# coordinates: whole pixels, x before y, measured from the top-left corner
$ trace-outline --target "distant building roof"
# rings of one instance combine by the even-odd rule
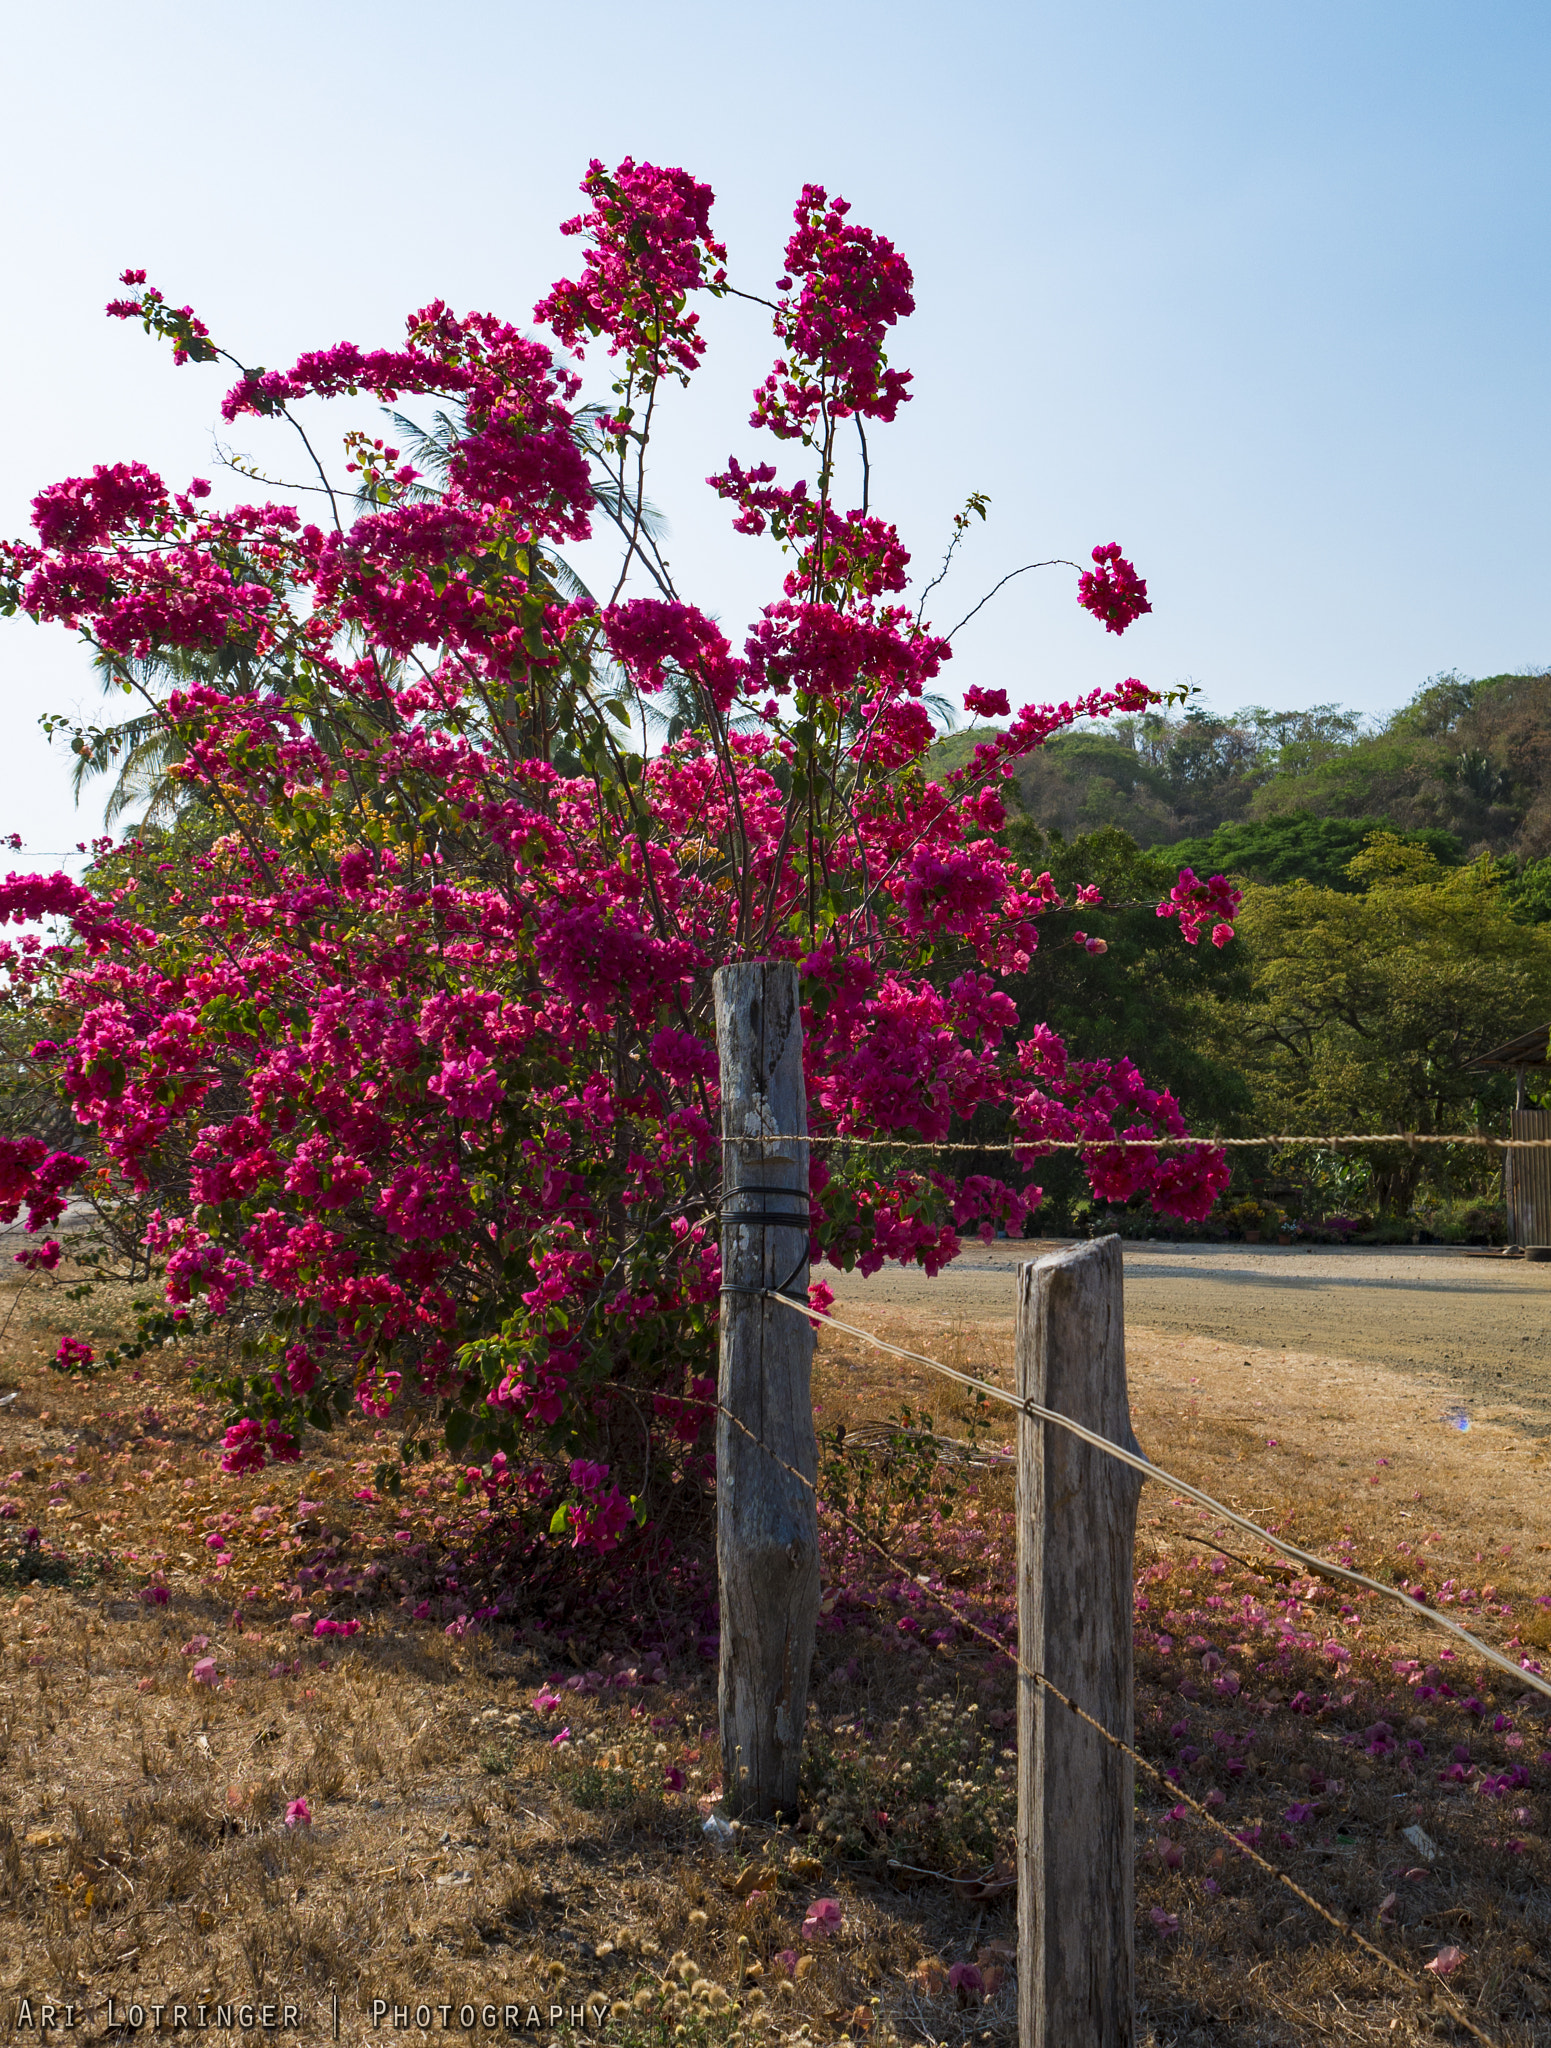
[[[1551,1024],[1543,1024],[1481,1055],[1467,1063],[1467,1068],[1509,1068],[1546,1067],[1551,1062],[1548,1058],[1548,1044],[1551,1040]]]

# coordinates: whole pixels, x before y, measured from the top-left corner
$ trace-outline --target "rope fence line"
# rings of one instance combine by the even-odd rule
[[[851,1145],[860,1150],[880,1149],[933,1153],[983,1153],[1000,1151],[1079,1152],[1116,1147],[1165,1151],[1190,1149],[1204,1145],[1219,1149],[1305,1148],[1318,1149],[1393,1144],[1410,1146],[1446,1145],[1488,1148],[1504,1151],[1551,1149],[1551,1138],[1499,1138],[1480,1133],[1440,1134],[1413,1132],[1309,1135],[1277,1134],[1245,1138],[1194,1136],[1163,1138],[1110,1134],[1070,1140],[1015,1136],[990,1137],[980,1141],[917,1141],[847,1135],[759,1132],[723,1138],[722,1143],[740,1145],[794,1143],[827,1148]]]
[[[1165,1485],[1210,1511],[1213,1516],[1257,1538],[1318,1576],[1337,1579],[1381,1595],[1434,1626],[1459,1638],[1474,1652],[1520,1682],[1551,1698],[1551,1680],[1528,1670],[1453,1621],[1400,1590],[1350,1568],[1318,1557],[1276,1535],[1199,1489],[1055,1410],[896,1344],[773,1289],[763,1289],[763,1297],[860,1338],[886,1352],[925,1366],[951,1381],[1029,1417],[1055,1425],[1157,1483]]]
[[[950,1615],[954,1622],[1011,1662],[1019,1675],[1047,1692],[1156,1783],[1164,1797],[1187,1806],[1238,1855],[1254,1863],[1342,1935],[1354,1943],[1425,2002],[1428,1986],[1413,1972],[1341,1918],[1285,1872],[1234,1833],[1200,1801],[1166,1776],[1165,1771],[1112,1731],[989,1630],[967,1617],[942,1593],[920,1581],[920,1577],[842,1509],[824,1498],[815,1481],[784,1459],[720,1401],[698,1404],[712,1408],[806,1489],[855,1536]],[[1435,1993],[1441,1993],[1453,2009],[1453,2017],[1485,2048],[1501,2048],[1501,2044],[1474,2021],[1457,1993],[1440,1978],[1433,1981]],[[1028,1410],[1056,1421],[1066,1420],[1029,1402]],[[1115,1449],[1104,1440],[1078,1431],[1102,1448]],[[795,1306],[789,1298],[771,1293],[770,1298]]]

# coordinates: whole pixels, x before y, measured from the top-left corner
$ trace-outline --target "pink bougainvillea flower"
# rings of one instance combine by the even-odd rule
[[[230,1426],[225,1433],[221,1470],[233,1474],[262,1469],[268,1459],[278,1463],[293,1462],[299,1457],[299,1445],[295,1436],[274,1419],[263,1423],[253,1418],[245,1418]]]
[[[571,1739],[571,1731],[568,1724],[550,1739],[550,1747],[559,1748],[569,1743]]]
[[[1123,557],[1118,542],[1093,548],[1094,570],[1081,572],[1079,579],[1079,604],[1102,621],[1110,633],[1121,634],[1138,617],[1151,611],[1145,580],[1138,577],[1131,563]]]
[[[1155,1905],[1150,1910],[1149,1917],[1154,1928],[1162,1937],[1169,1938],[1179,1933],[1179,1916]]]
[[[832,1898],[819,1898],[808,1908],[800,1930],[803,1938],[810,1941],[838,1933],[842,1923],[842,1909],[839,1901]]]
[[[284,1825],[293,1829],[299,1826],[311,1826],[313,1817],[304,1795],[289,1803],[285,1810]]]
[[[791,1949],[784,1949],[773,1956],[772,1961],[783,1974],[789,1977],[794,1975],[799,1958],[797,1952]]]
[[[1233,938],[1232,918],[1236,916],[1243,894],[1220,874],[1202,883],[1189,867],[1181,870],[1176,884],[1165,901],[1156,907],[1159,918],[1177,918],[1181,937],[1189,944],[1195,945],[1203,928],[1212,923],[1211,942],[1220,948]]]
[[[213,1688],[217,1682],[217,1672],[214,1658],[204,1657],[195,1662],[190,1673],[191,1682]]]
[[[961,1962],[950,1967],[947,1978],[948,1988],[956,1994],[961,2005],[967,2005],[979,2003],[985,1992],[985,1979],[981,1970],[975,1963]]]
[[[743,419],[769,441],[708,480],[747,540],[764,537],[770,581],[736,629],[662,582],[604,603],[554,578],[552,551],[594,537],[596,459],[644,475],[663,381],[690,378],[705,352],[697,299],[729,286],[711,189],[685,169],[627,160],[587,165],[573,266],[535,308],[547,340],[492,312],[423,304],[381,346],[342,340],[238,377],[220,405],[226,422],[346,401],[348,526],[277,499],[221,506],[200,477],[178,488],[140,461],[98,463],[36,491],[29,535],[0,545],[0,607],[82,636],[113,677],[149,661],[175,679],[147,712],[181,795],[246,824],[172,864],[153,834],[95,842],[85,872],[0,876],[0,961],[9,993],[51,1033],[32,1052],[89,1142],[78,1157],[33,1134],[0,1137],[0,1221],[42,1233],[88,1174],[94,1202],[137,1218],[177,1333],[264,1325],[219,1447],[220,1470],[237,1480],[298,1462],[303,1431],[334,1415],[442,1414],[462,1502],[521,1496],[542,1544],[605,1555],[639,1540],[653,1503],[713,1479],[720,1245],[698,1203],[719,1172],[719,1083],[709,984],[723,964],[782,952],[797,969],[814,1152],[807,1173],[810,1309],[832,1302],[820,1266],[868,1274],[893,1261],[937,1274],[971,1237],[1019,1236],[1043,1199],[1037,1164],[1053,1145],[1074,1145],[1095,1198],[1202,1220],[1228,1183],[1222,1150],[1190,1141],[1178,1103],[1121,1055],[1083,1060],[1013,1001],[1064,894],[1007,842],[1007,786],[1041,746],[1157,698],[1138,678],[1012,711],[1006,689],[971,684],[964,702],[985,718],[954,768],[930,758],[951,641],[909,603],[910,549],[881,510],[836,498],[829,427],[886,428],[911,396],[911,373],[891,358],[916,289],[907,256],[818,183],[800,188],[768,308],[776,354]],[[131,268],[109,315],[142,326],[182,364],[222,359],[204,322]],[[353,424],[360,407],[419,401],[454,423],[434,480]],[[892,1156],[889,1140],[938,1143],[984,1107],[1013,1142],[1005,1178]],[[1078,605],[1112,635],[1151,609],[1146,582],[1112,542],[1079,571]],[[1159,910],[1190,946],[1228,938],[1238,891],[1184,869]],[[672,692],[674,720],[623,780],[608,771],[631,702]],[[620,385],[604,411],[583,407],[574,354],[603,345]],[[627,1407],[650,1431],[645,1469],[608,1460]],[[379,1505],[370,1466],[340,1486],[340,1518]],[[656,544],[631,503],[626,571]],[[1089,927],[1106,908],[1092,883],[1072,888]],[[65,1339],[61,1368],[96,1370],[88,1345]],[[204,1533],[217,1574],[235,1539]],[[1110,942],[1085,928],[1083,964]],[[23,1262],[48,1270],[52,1238]]]
[[[664,1776],[665,1789],[677,1793],[683,1791],[686,1781],[684,1773],[676,1766],[670,1765],[665,1767]]]
[[[986,688],[975,684],[964,692],[964,706],[973,716],[996,717],[1007,717],[1011,711],[1006,689],[998,688]]]
[[[1444,1945],[1424,1967],[1428,1971],[1442,1977],[1450,1976],[1459,1969],[1465,1959],[1465,1952],[1457,1946]]]
[[[208,1649],[210,1639],[202,1633],[191,1638],[181,1646],[180,1654],[187,1656],[197,1655]]]
[[[289,1616],[289,1626],[293,1629],[299,1631],[307,1631],[311,1629],[314,1619],[308,1610],[298,1610]]]

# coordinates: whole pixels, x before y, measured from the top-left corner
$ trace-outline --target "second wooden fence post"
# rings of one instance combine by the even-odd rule
[[[786,1467],[817,1482],[817,1455],[810,1386],[813,1334],[808,1319],[760,1296],[763,1288],[806,1299],[809,1198],[808,1149],[797,969],[792,962],[756,961],[722,968],[713,981],[721,1077],[723,1180],[719,1401],[745,1427],[717,1418],[718,1558],[720,1589],[720,1719],[725,1807],[762,1818],[796,1813],[801,1752],[820,1595],[816,1494]]]
[[[1131,2048],[1134,2041],[1134,1789],[1132,1761],[1042,1687],[1020,1673],[1018,1716],[1019,2048]],[[1128,1744],[1134,1739],[1133,1558],[1140,1475],[1055,1426],[1024,1416],[1019,1421],[1018,1564],[1020,1659]],[[1125,1372],[1121,1241],[1114,1235],[1021,1267],[1016,1345],[1017,1391],[1134,1451]]]

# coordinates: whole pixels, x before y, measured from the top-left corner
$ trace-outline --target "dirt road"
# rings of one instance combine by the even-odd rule
[[[1440,1398],[1471,1406],[1508,1404],[1521,1411],[1520,1427],[1551,1437],[1551,1265],[1473,1258],[1439,1248],[1385,1251],[1151,1244],[1125,1245],[1124,1255],[1127,1327],[1261,1351],[1311,1354],[1391,1368],[1436,1384]],[[1057,1244],[1005,1243],[971,1247],[937,1279],[891,1267],[869,1279],[825,1274],[836,1287],[837,1313],[911,1315],[925,1332],[933,1319],[984,1326],[1010,1323],[1014,1313],[1016,1268]]]

